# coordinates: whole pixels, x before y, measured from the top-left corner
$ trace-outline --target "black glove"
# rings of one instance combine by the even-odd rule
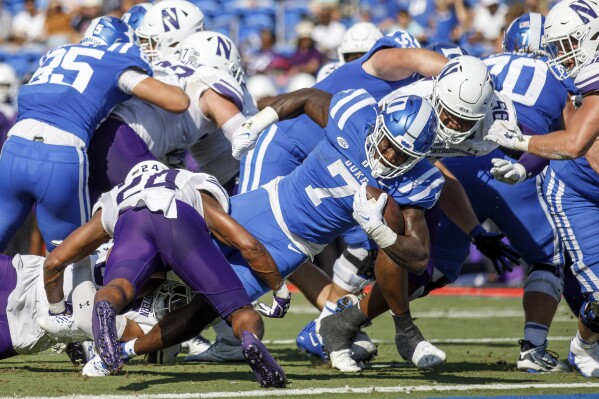
[[[520,253],[511,246],[501,241],[506,235],[502,233],[495,233],[486,231],[481,225],[478,225],[470,232],[469,237],[479,251],[492,261],[497,272],[500,276],[506,270],[510,272],[513,270],[511,263],[520,264]]]

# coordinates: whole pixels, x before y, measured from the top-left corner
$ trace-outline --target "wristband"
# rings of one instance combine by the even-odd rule
[[[397,234],[390,228],[386,224],[382,224],[371,231],[369,235],[372,240],[382,249],[390,246],[394,244],[397,239]]]
[[[274,123],[279,122],[279,117],[275,110],[271,107],[269,105],[245,122],[243,126],[247,129],[254,134],[260,133],[268,127]]]
[[[281,299],[285,299],[289,297],[290,294],[287,286],[284,282],[279,288],[273,291],[274,296],[275,296]]]
[[[514,144],[514,149],[523,152],[528,152],[529,144],[529,142],[533,136],[526,135],[522,135],[520,139]]]
[[[63,314],[66,312],[66,308],[65,303],[63,298],[62,300],[56,303],[49,303],[49,311],[51,315],[56,315]]]
[[[471,230],[468,236],[472,240],[478,235],[486,232],[486,229],[480,224],[478,224]]]

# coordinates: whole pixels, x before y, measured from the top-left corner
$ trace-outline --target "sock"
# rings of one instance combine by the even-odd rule
[[[120,343],[121,353],[124,360],[129,359],[134,357],[138,355],[137,354],[134,349],[134,346],[137,339],[136,339],[122,343]]]
[[[524,340],[525,340],[531,343],[533,347],[543,346],[547,338],[548,334],[548,327],[544,325],[532,322],[526,322],[524,330]]]
[[[357,331],[363,326],[368,324],[369,320],[360,310],[357,305],[340,312],[329,316],[321,320],[320,329],[320,334],[322,334],[323,342],[329,352],[333,352],[345,349],[349,349]]]
[[[335,310],[337,306],[335,302],[326,301],[325,305],[323,308],[321,313],[317,319],[317,320],[321,320],[323,318],[335,313]]]
[[[581,337],[579,332],[577,332],[575,339],[576,339],[579,346],[583,349],[590,349],[594,347],[597,343],[589,343],[583,340]]]
[[[415,350],[419,343],[425,340],[418,328],[413,322],[410,311],[399,315],[392,314],[396,330],[395,342],[399,353],[404,358],[411,361]]]

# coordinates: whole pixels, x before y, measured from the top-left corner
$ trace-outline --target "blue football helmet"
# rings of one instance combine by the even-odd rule
[[[120,19],[127,24],[133,29],[137,29],[140,25],[143,18],[147,12],[154,4],[148,3],[140,3],[135,5],[130,8],[126,11]]]
[[[435,138],[437,127],[437,117],[431,104],[426,100],[418,96],[410,95],[408,96],[400,96],[388,102],[377,118],[373,131],[366,139],[365,147],[367,155],[367,161],[371,169],[373,177],[385,179],[394,178],[406,172],[430,153]],[[382,156],[388,147],[392,147],[400,158],[404,158],[403,162],[397,165],[390,162]],[[385,139],[388,145],[381,150],[380,146]]]
[[[451,43],[447,42],[437,42],[439,43],[432,44],[426,47],[426,49],[436,52],[444,56],[449,59],[452,59],[464,55],[469,55],[467,51],[462,47],[456,44]]]
[[[542,43],[542,38],[544,34],[544,29],[545,17],[538,13],[526,13],[513,21],[505,31],[503,41],[503,52],[510,52],[535,53],[547,56],[556,52],[551,48],[556,46]]]
[[[108,16],[103,16],[94,19],[86,30],[80,43],[82,44],[99,45],[111,45],[117,43],[132,43],[139,44],[137,37],[133,29],[128,25],[117,18]]]

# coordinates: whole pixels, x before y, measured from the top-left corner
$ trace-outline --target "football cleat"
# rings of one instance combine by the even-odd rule
[[[110,371],[107,366],[97,353],[92,359],[85,364],[82,371],[82,375],[90,377],[102,377],[110,375]]]
[[[186,341],[181,344],[182,349],[186,350],[189,355],[198,355],[204,352],[210,348],[212,344],[211,342],[200,334],[190,340]]]
[[[596,342],[591,348],[585,349],[579,345],[577,338],[573,338],[570,344],[570,350],[568,356],[568,360],[571,366],[577,370],[585,377],[599,377],[599,347]]]
[[[83,367],[87,362],[83,345],[83,344],[78,342],[76,343],[68,343],[65,352],[71,361],[73,365],[79,367]]]
[[[331,366],[343,372],[355,372],[362,371],[362,367],[353,359],[352,358],[350,349],[342,349],[344,350],[334,351],[330,353],[331,362]]]
[[[296,339],[296,343],[299,350],[305,353],[309,356],[317,358],[324,362],[328,362],[329,358],[327,352],[325,351],[321,336],[316,331],[316,321],[311,321],[301,330]]]
[[[56,315],[54,316],[44,316],[36,318],[36,324],[50,335],[54,339],[59,342],[64,342],[69,343],[80,342],[88,339],[84,332],[77,327],[76,322],[72,315]]]
[[[446,353],[436,347],[427,341],[421,341],[416,347],[413,355],[411,361],[415,365],[420,369],[428,370],[434,368],[434,367],[443,363],[446,361]]]
[[[96,351],[109,369],[114,373],[118,373],[123,364],[120,347],[117,337],[116,326],[116,315],[114,310],[108,301],[100,301],[94,305],[94,313],[93,317],[97,318],[98,328],[94,331]]]
[[[535,373],[538,372],[565,372],[570,370],[567,364],[558,361],[558,355],[547,350],[548,341],[546,340],[543,345],[535,347],[528,341],[524,340],[520,340],[519,343],[521,346],[519,358],[517,362],[517,369],[523,371]]]
[[[196,355],[190,355],[185,357],[184,360],[188,362],[196,361],[199,362],[212,362],[216,363],[231,362],[240,362],[245,360],[243,355],[241,346],[237,340],[233,341],[226,339],[217,339],[215,343],[211,345],[208,349],[203,352]]]
[[[242,353],[248,364],[252,369],[261,386],[265,388],[269,387],[284,388],[287,382],[285,374],[281,367],[272,356],[262,342],[253,334],[245,330],[242,335]]]

